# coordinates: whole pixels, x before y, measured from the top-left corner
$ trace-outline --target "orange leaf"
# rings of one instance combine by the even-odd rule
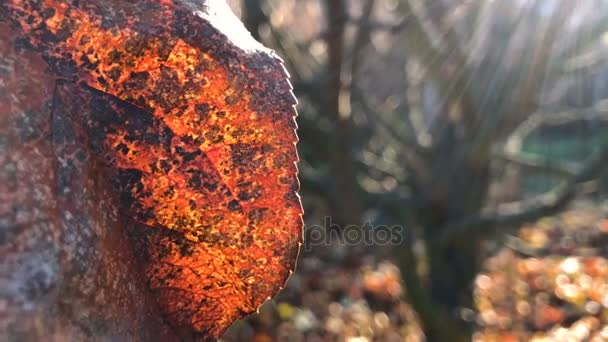
[[[296,192],[298,188],[294,98],[282,63],[274,54],[257,44],[221,2],[200,3],[187,0],[143,0],[132,2],[101,0],[93,2],[48,0],[38,1],[7,0],[0,8],[20,31],[29,48],[44,59],[55,82],[53,110],[62,112],[75,126],[79,136],[92,154],[106,169],[110,182],[121,196],[118,205],[125,220],[129,220],[128,230],[149,285],[162,310],[175,328],[195,330],[202,337],[217,337],[235,320],[254,311],[281,288],[294,268],[302,236],[302,208]]]

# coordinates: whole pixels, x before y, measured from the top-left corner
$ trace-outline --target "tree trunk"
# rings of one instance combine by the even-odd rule
[[[479,246],[482,236],[471,234],[462,235],[446,242],[439,239],[444,228],[451,223],[479,213],[484,205],[489,185],[489,175],[490,159],[480,155],[473,159],[461,151],[461,146],[465,146],[466,142],[458,141],[454,135],[444,132],[444,141],[437,143],[430,162],[430,179],[433,183],[418,188],[419,198],[423,198],[426,203],[415,215],[419,225],[423,229],[424,239],[426,243],[426,263],[428,267],[427,279],[423,281],[417,280],[420,284],[415,285],[405,279],[410,295],[426,295],[425,305],[430,305],[432,314],[420,314],[425,333],[428,341],[450,341],[463,339],[470,340],[473,326],[461,318],[460,314],[463,308],[473,308],[473,283],[481,264]],[[423,286],[428,283],[428,290],[413,294],[410,288],[414,286]],[[429,310],[418,306],[412,301],[417,312]],[[403,268],[411,266],[401,266],[403,274],[409,272]],[[440,313],[442,318],[437,323],[437,317]]]
[[[351,224],[359,224],[361,220],[362,206],[355,170],[355,165],[352,153],[353,139],[353,126],[347,93],[344,88],[343,81],[344,54],[345,46],[344,38],[347,16],[346,2],[342,0],[327,0],[326,7],[328,29],[326,42],[328,54],[328,71],[326,105],[325,107],[335,126],[336,144],[333,151],[331,164],[333,179],[335,183],[335,193],[340,195],[334,200],[337,214],[337,221],[345,226]]]

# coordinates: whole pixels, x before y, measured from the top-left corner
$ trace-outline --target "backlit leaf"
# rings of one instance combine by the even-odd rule
[[[18,34],[11,43],[40,62],[42,76],[29,76],[23,100],[35,107],[47,104],[50,110],[52,148],[56,151],[66,149],[69,135],[85,148],[83,160],[73,163],[73,177],[83,177],[88,156],[99,165],[99,172],[89,172],[83,180],[102,177],[118,196],[116,203],[149,287],[171,325],[182,330],[194,329],[202,337],[217,337],[236,319],[254,311],[280,289],[293,269],[301,241],[302,209],[296,193],[298,189],[294,99],[282,61],[254,41],[222,1],[157,0],[121,1],[31,1],[9,0],[0,5],[0,23],[7,22],[5,35]],[[15,109],[6,98],[1,98],[2,118],[8,118]],[[26,147],[17,143],[12,148],[23,150],[23,158],[37,158]],[[32,183],[52,182],[43,178],[34,180],[33,175],[27,180]],[[17,86],[9,85],[7,89],[14,92]],[[43,128],[31,134],[45,134]],[[85,185],[72,191],[85,191]]]

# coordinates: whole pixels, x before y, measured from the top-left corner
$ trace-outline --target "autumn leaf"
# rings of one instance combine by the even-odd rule
[[[218,337],[233,321],[252,312],[280,289],[294,268],[302,233],[302,212],[298,192],[294,98],[281,60],[255,42],[222,1],[163,1],[143,0],[132,2],[100,1],[29,1],[9,0],[0,5],[0,88],[0,115],[1,200],[0,213],[4,230],[0,236],[1,283],[0,304],[7,303],[6,315],[0,311],[0,325],[15,326],[14,317],[75,307],[60,298],[69,283],[80,294],[72,297],[95,301],[86,311],[111,327],[137,313],[136,321],[155,316],[147,304],[147,287],[172,329],[183,335],[193,331],[202,338]],[[52,264],[25,269],[23,261],[33,262],[41,257]],[[20,286],[32,283],[38,292],[30,297]],[[55,247],[39,249],[40,239]],[[57,336],[75,334],[70,331],[53,331]],[[135,279],[140,268],[145,281]],[[116,334],[133,329],[122,326]],[[111,301],[121,302],[115,305],[101,306]],[[120,239],[126,233],[128,244]]]

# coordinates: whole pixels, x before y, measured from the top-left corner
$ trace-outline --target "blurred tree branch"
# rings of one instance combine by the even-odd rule
[[[557,39],[563,25],[567,20],[576,6],[576,2],[572,1],[562,1],[560,6],[557,6],[557,11],[550,18],[542,31],[542,39],[539,45],[532,47],[531,56],[531,62],[516,74],[521,78],[518,78],[515,93],[503,92],[507,96],[511,97],[510,102],[512,104],[505,113],[485,116],[475,141],[471,149],[472,153],[477,154],[491,146],[491,141],[500,127],[500,123],[506,118],[516,118],[520,116],[521,120],[537,111],[538,107],[538,96],[542,87],[551,59],[550,57],[559,39]],[[537,6],[543,6],[539,2]]]
[[[504,162],[511,163],[523,169],[538,173],[558,176],[560,177],[571,178],[576,176],[577,170],[570,163],[562,162],[557,162],[549,160],[546,158],[539,157],[532,155],[525,155],[509,153],[500,153],[495,155],[495,157]]]
[[[599,148],[584,164],[576,175],[552,191],[533,200],[504,204],[494,212],[464,219],[450,224],[443,228],[443,233],[439,239],[443,244],[461,235],[465,235],[494,232],[498,228],[510,226],[514,227],[543,217],[552,215],[562,210],[576,195],[580,185],[601,174],[608,166],[608,148]]]

